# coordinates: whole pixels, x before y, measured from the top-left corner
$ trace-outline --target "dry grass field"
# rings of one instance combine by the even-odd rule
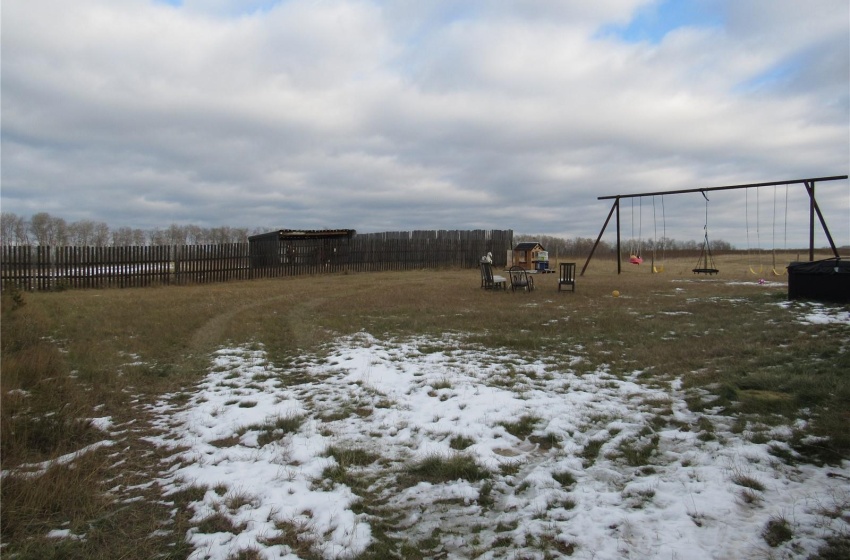
[[[182,463],[174,451],[153,442],[168,432],[156,410],[166,400],[173,408],[190,402],[210,369],[214,352],[223,348],[262,347],[271,370],[294,371],[305,356],[321,356],[339,338],[364,333],[378,340],[441,339],[450,334],[471,349],[541,357],[552,367],[568,363],[579,351],[582,361],[572,367],[577,377],[601,370],[621,380],[638,370],[649,373],[640,382],[655,389],[680,380],[690,414],[722,414],[733,420],[732,433],[753,443],[766,439],[771,426],[792,426],[781,446],[772,447],[778,463],[830,467],[845,474],[850,456],[850,325],[842,322],[801,326],[786,302],[787,276],[772,273],[770,256],[763,256],[760,275],[749,270],[760,266],[746,255],[716,256],[717,276],[692,275],[693,259],[669,259],[660,274],[653,274],[649,265],[623,265],[623,274],[616,275],[616,262],[595,257],[573,292],[558,292],[556,274],[536,275],[534,292],[520,293],[481,290],[478,270],[429,270],[372,274],[345,274],[183,287],[44,293],[2,293],[2,556],[10,558],[186,558],[196,552],[185,536],[200,526],[190,505],[200,499],[195,486],[165,495],[160,480]],[[364,481],[352,480],[343,469],[336,482],[355,488],[362,501],[360,514],[372,519],[373,544],[357,554],[358,558],[440,557],[443,544],[414,541],[393,530]],[[845,521],[844,533],[825,533],[817,552],[791,548],[781,519],[765,528],[765,557],[847,558],[850,550],[850,497],[836,500],[832,518]],[[519,554],[497,537],[456,553],[456,557],[592,557],[589,551],[541,536]],[[392,476],[440,480],[444,475],[476,480],[477,472],[462,464],[460,474],[434,474],[447,465],[417,465]],[[276,545],[301,558],[324,557],[308,540],[280,536]],[[340,465],[357,465],[370,459],[333,447],[326,452]],[[551,449],[532,429],[507,426],[542,449]],[[705,440],[714,437],[708,420],[696,428]],[[646,466],[646,459],[624,452],[628,465]],[[245,548],[232,558],[261,558],[259,551]],[[778,255],[783,264],[807,255]],[[672,418],[659,413],[658,422],[669,428]],[[480,499],[497,483],[484,481]],[[307,382],[293,374],[287,387]],[[593,459],[588,446],[575,456]]]

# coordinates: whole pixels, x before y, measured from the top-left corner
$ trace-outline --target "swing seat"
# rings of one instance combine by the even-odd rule
[[[715,268],[694,268],[692,270],[694,274],[706,274],[711,275],[719,273],[719,270]]]
[[[635,255],[631,255],[628,261],[632,264],[638,265],[642,263],[643,259],[640,257]]]
[[[661,266],[653,266],[653,273],[663,273],[664,271],[664,267],[663,265]]]

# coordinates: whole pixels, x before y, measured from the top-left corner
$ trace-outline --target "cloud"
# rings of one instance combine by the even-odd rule
[[[795,0],[768,2],[700,1],[695,12],[683,12],[688,3],[629,0],[594,2],[396,2],[326,0],[185,2],[12,0],[4,4],[2,26],[2,210],[27,215],[44,210],[69,220],[100,219],[115,227],[164,227],[173,222],[240,227],[352,227],[361,231],[425,229],[510,228],[517,232],[595,237],[610,206],[597,196],[842,174],[850,169],[850,74],[850,10],[843,1],[819,0],[803,9]],[[702,202],[683,197],[666,201],[673,238],[701,238]],[[741,247],[747,239],[739,211],[744,193],[715,195],[718,234]],[[850,199],[845,182],[820,186],[819,198],[836,230],[850,230]],[[795,243],[806,243],[807,214],[794,208]],[[664,24],[640,32],[652,15]]]

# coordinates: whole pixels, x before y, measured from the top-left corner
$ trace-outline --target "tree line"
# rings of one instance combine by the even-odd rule
[[[236,228],[225,226],[207,228],[195,225],[183,225],[173,224],[165,228],[142,229],[126,227],[112,228],[104,222],[85,220],[70,222],[45,212],[35,214],[28,219],[10,212],[3,212],[0,216],[0,242],[4,245],[75,246],[144,246],[221,244],[247,242],[249,236],[275,230],[275,228]],[[568,239],[552,236],[519,234],[514,236],[515,243],[537,241],[547,249],[552,257],[559,255],[588,255],[596,239],[579,237]],[[650,239],[640,241],[641,250],[645,253],[652,251],[700,251],[703,243],[692,240],[682,242],[664,237],[656,240]],[[717,251],[733,250],[734,246],[722,240],[712,240],[711,249]],[[602,239],[597,250],[600,254],[615,253],[615,246]],[[624,240],[623,245],[624,251],[628,252],[638,245],[637,240]]]
[[[165,228],[142,229],[126,227],[112,228],[104,222],[85,220],[69,222],[60,217],[53,216],[45,212],[35,214],[28,219],[10,212],[3,212],[0,216],[0,242],[4,245],[75,246],[139,246],[220,244],[246,242],[250,235],[268,232],[274,229],[255,228],[251,231],[247,228],[234,228],[226,226],[208,228],[195,225],[183,225],[173,224]]]
[[[550,258],[560,255],[588,255],[593,247],[596,239],[579,237],[568,239],[553,236],[520,234],[514,236],[515,243],[537,241],[548,251]],[[666,237],[661,237],[656,239],[624,239],[621,243],[621,248],[625,253],[634,252],[640,252],[647,254],[653,251],[660,252],[701,251],[703,242],[694,240],[680,241]],[[733,245],[723,240],[710,240],[710,247],[712,251],[731,251],[735,249]],[[616,245],[601,239],[596,250],[597,254],[612,254],[616,252]]]

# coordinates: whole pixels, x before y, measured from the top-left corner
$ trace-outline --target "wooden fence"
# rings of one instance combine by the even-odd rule
[[[504,266],[507,253],[512,247],[514,233],[510,230],[476,230],[472,231],[437,231],[391,232],[355,235],[343,246],[328,250],[320,244],[303,244],[297,248],[295,256],[252,266],[249,243],[209,245],[107,247],[0,246],[0,279],[4,288],[13,285],[18,289],[29,290],[141,287],[155,285],[180,285],[260,278],[345,272],[362,272],[435,268],[475,267],[485,253],[492,252],[495,264]]]

